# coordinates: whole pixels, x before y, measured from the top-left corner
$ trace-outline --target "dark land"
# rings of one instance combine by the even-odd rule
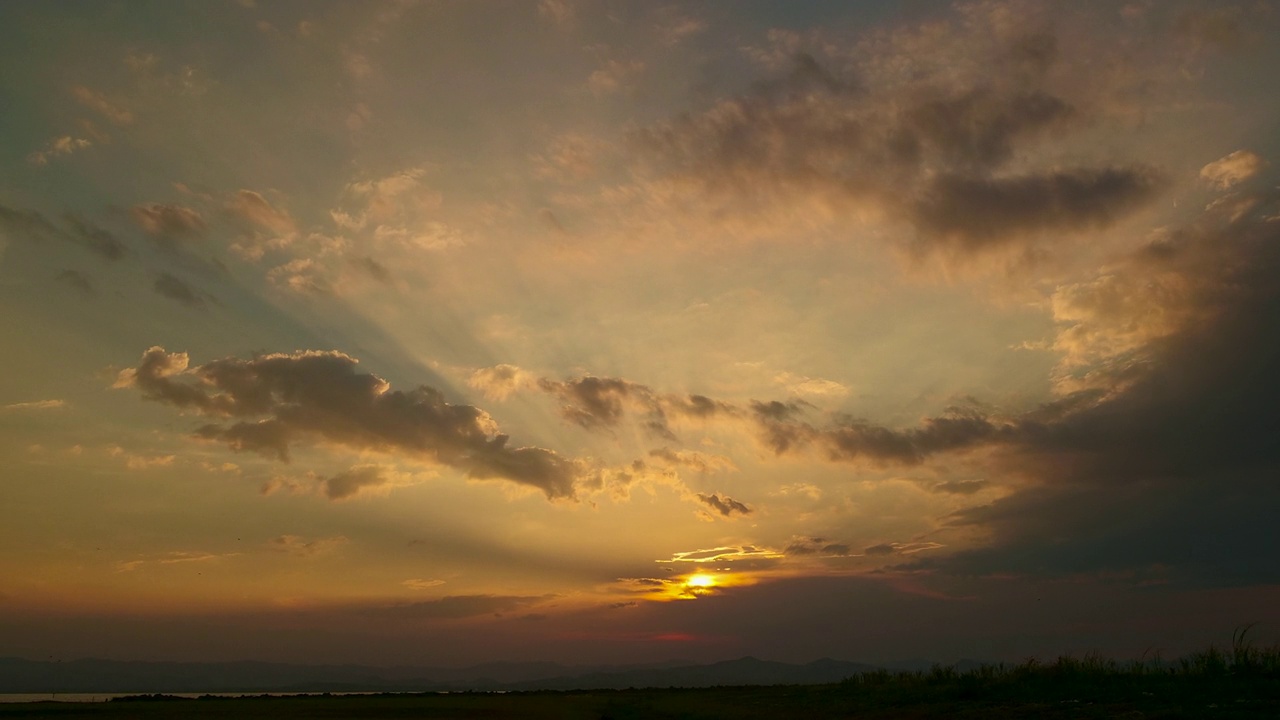
[[[33,702],[0,704],[0,718],[167,718],[171,717],[302,718],[522,718],[573,719],[852,718],[1280,718],[1280,649],[1260,650],[1238,642],[1227,651],[1214,648],[1174,661],[1150,660],[1126,664],[1095,657],[1059,659],[1049,664],[1030,661],[1015,666],[941,667],[915,671],[864,670],[839,681],[828,683],[610,689],[396,693],[361,695],[309,695],[181,698],[162,694],[137,695],[98,703]]]

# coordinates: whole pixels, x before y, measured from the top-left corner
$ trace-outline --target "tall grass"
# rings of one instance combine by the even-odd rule
[[[1231,688],[1246,686],[1263,689],[1269,695],[1280,691],[1280,644],[1262,649],[1251,642],[1249,635],[1252,625],[1235,630],[1229,648],[1213,646],[1171,662],[1161,659],[1158,654],[1133,661],[1119,661],[1092,654],[1081,657],[1062,656],[1048,663],[1031,658],[1021,663],[986,665],[963,671],[939,664],[927,671],[899,672],[880,670],[854,675],[840,683],[845,690],[891,698],[927,697],[956,700],[983,698],[1060,698],[1083,698],[1102,699],[1138,695],[1181,695],[1199,693],[1217,694]]]

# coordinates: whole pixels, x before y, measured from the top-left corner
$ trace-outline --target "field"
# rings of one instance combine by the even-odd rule
[[[515,718],[577,720],[828,718],[1280,718],[1280,648],[1261,651],[1239,641],[1227,651],[1214,648],[1174,662],[1153,661],[1124,664],[1098,658],[1062,658],[1052,663],[1027,662],[1017,666],[989,666],[962,673],[943,667],[920,673],[866,673],[829,685],[551,692],[277,696],[183,699],[166,696],[135,696],[102,703],[0,703],[0,720],[7,718],[264,718]]]

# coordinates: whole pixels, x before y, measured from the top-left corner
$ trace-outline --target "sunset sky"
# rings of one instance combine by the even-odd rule
[[[0,657],[456,664],[502,659],[624,663],[672,659],[1005,659],[1096,651],[1124,657],[1198,649],[1253,621],[1260,641],[1280,639],[1280,3],[1272,2],[811,2],[594,0],[330,2],[100,0],[0,3]]]

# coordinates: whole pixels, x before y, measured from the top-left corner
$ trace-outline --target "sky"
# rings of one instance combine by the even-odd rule
[[[0,611],[0,657],[459,665],[500,659],[617,664],[682,659],[1012,660],[1057,654],[1168,657],[1224,641],[1248,622],[1261,642],[1280,638],[1280,131],[1280,4],[1273,2],[825,2],[558,0],[332,2],[91,0],[0,4]]]

